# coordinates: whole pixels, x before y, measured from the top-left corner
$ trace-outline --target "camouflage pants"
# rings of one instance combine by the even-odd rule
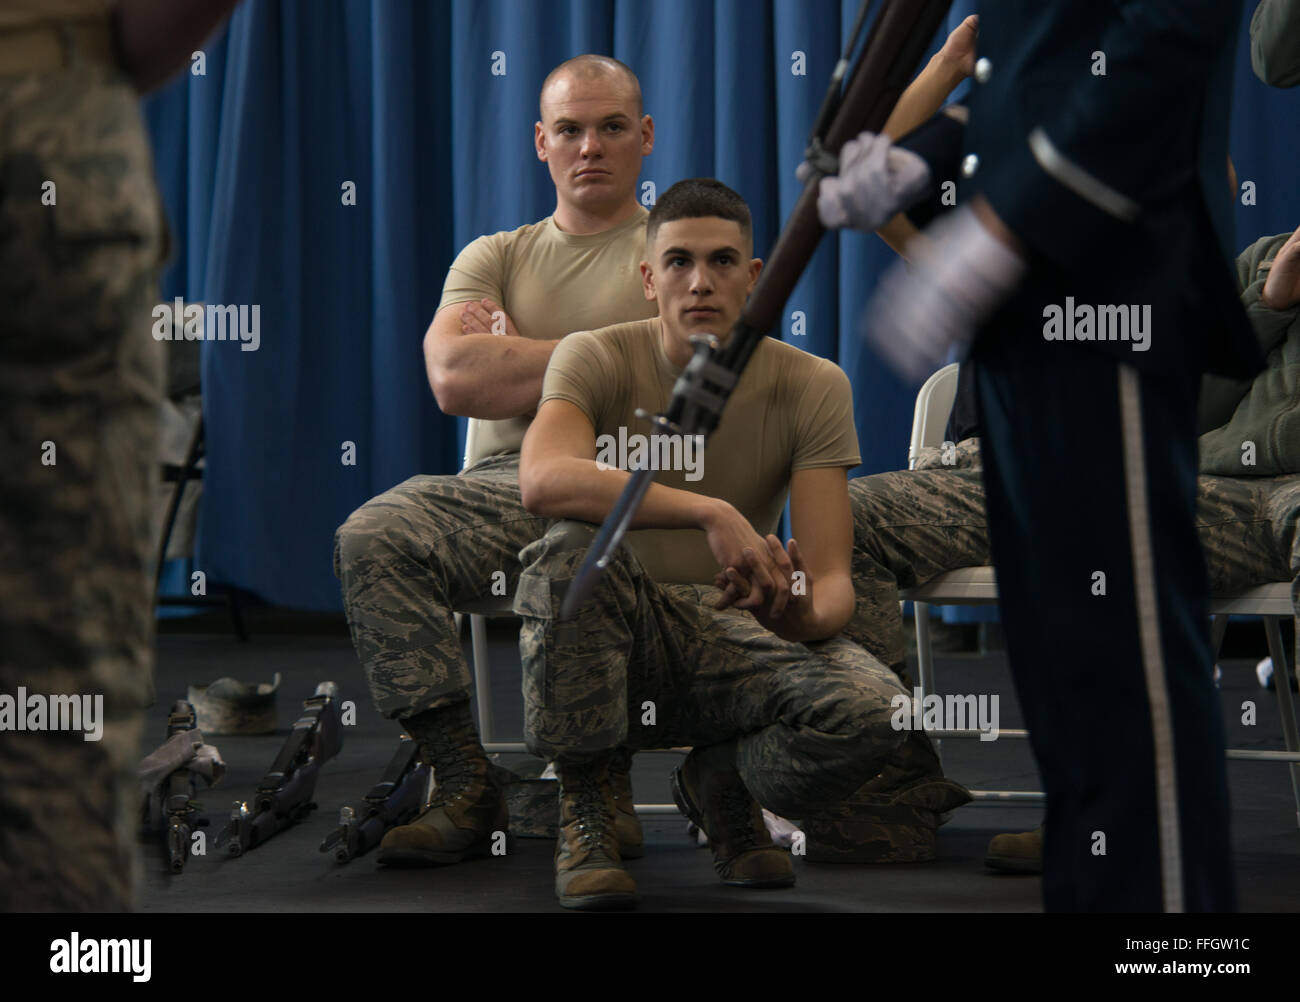
[[[387,717],[406,717],[466,696],[473,684],[453,620],[453,608],[493,595],[512,596],[519,577],[519,551],[543,534],[551,521],[530,515],[521,505],[518,483],[518,455],[487,458],[459,476],[415,476],[363,505],[336,531],[334,560],[335,572],[340,579],[351,635],[377,708]]]
[[[1300,475],[1265,478],[1227,477],[1200,475],[1198,480],[1196,523],[1206,561],[1211,595],[1231,594],[1262,584],[1290,580],[1293,607],[1300,612],[1300,485]]]
[[[633,749],[710,745],[738,738],[737,764],[749,792],[768,809],[793,817],[836,804],[882,770],[908,742],[907,734],[891,727],[891,698],[905,692],[897,676],[863,649],[841,636],[807,645],[780,640],[745,611],[712,609],[720,592],[711,586],[654,583],[625,547],[611,563],[590,601],[571,619],[559,620],[559,606],[595,531],[584,523],[561,521],[519,555],[523,566],[514,609],[524,619],[520,649],[524,667],[525,737],[532,751],[563,762],[590,761],[623,744]]]
[[[153,558],[157,541],[151,504],[156,465],[162,346],[149,335],[164,233],[148,143],[132,87],[108,68],[76,66],[61,72],[0,78],[0,456],[0,694],[102,695],[103,740],[86,741],[81,731],[0,731],[0,910],[120,910],[133,905],[140,799],[135,779],[142,711],[152,694]]]
[[[904,661],[904,644],[898,590],[918,585],[950,570],[990,563],[977,438],[961,442],[944,466],[939,449],[923,450],[915,470],[885,473],[850,480],[849,489],[855,527],[853,578],[857,596],[855,618],[844,632],[886,664],[896,666]],[[1212,594],[1229,594],[1270,582],[1291,580],[1293,605],[1300,607],[1300,475],[1271,478],[1233,478],[1201,475],[1198,479],[1197,527],[1205,556]]]
[[[924,449],[915,470],[883,473],[849,480],[849,494],[854,523],[854,549],[852,574],[856,595],[855,617],[843,632],[884,663],[902,673],[905,656],[899,590],[921,584],[951,569],[989,564],[988,537],[977,439],[967,439],[946,457],[952,465],[942,465],[939,449]]]

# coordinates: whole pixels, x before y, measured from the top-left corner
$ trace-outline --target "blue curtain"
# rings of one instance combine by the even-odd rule
[[[658,135],[641,177],[659,192],[684,176],[715,175],[737,189],[752,205],[759,256],[769,250],[799,192],[794,174],[833,65],[858,6],[852,0],[246,0],[197,64],[145,104],[177,250],[163,283],[163,298],[260,307],[260,348],[244,352],[237,341],[202,345],[208,459],[197,563],[210,579],[250,590],[276,605],[336,610],[341,604],[331,566],[332,532],[356,506],[412,474],[453,472],[460,467],[464,423],[440,414],[427,385],[420,346],[453,255],[476,236],[540,219],[554,210],[554,191],[531,146],[540,83],[551,67],[579,52],[611,53],[637,71]],[[826,239],[790,300],[780,337],[841,364],[853,381],[864,474],[903,467],[915,388],[894,378],[856,336],[856,319],[891,254],[877,238],[847,233]],[[1273,92],[1251,76],[1244,26],[1232,147],[1240,175],[1256,183],[1257,205],[1238,207],[1239,243],[1300,222],[1300,91]],[[791,317],[803,313],[806,335],[791,335]],[[974,7],[957,0],[949,27]]]

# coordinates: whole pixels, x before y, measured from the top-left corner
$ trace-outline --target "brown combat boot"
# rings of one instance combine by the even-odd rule
[[[561,829],[555,854],[556,892],[562,907],[583,910],[619,910],[634,907],[639,901],[634,880],[622,866],[616,829],[614,800],[607,765],[556,765],[560,778]]]
[[[1045,827],[1041,825],[1033,831],[1015,834],[1007,833],[997,835],[989,842],[985,862],[990,868],[1005,872],[1025,874],[1042,874],[1043,831]]]
[[[725,885],[756,888],[792,887],[796,881],[793,866],[787,853],[774,845],[764,823],[761,808],[746,788],[735,765],[735,745],[733,741],[693,750],[672,776],[674,799],[684,815],[708,836],[716,871]]]
[[[638,859],[644,857],[644,836],[642,826],[635,812],[630,777],[632,753],[626,749],[618,749],[611,758],[608,769],[615,807],[615,825],[621,859]]]
[[[391,866],[414,867],[450,865],[471,857],[491,855],[494,837],[505,839],[509,826],[509,814],[506,798],[478,739],[468,699],[454,704],[423,712],[403,720],[403,726],[420,747],[422,759],[432,767],[436,783],[433,801],[412,823],[390,829],[381,842],[378,863]]]

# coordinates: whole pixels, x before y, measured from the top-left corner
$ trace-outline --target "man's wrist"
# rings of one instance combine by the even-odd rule
[[[932,57],[929,68],[945,86],[948,94],[971,75],[966,71],[963,61],[947,58],[941,50]]]
[[[697,495],[692,504],[692,510],[689,516],[696,527],[702,531],[709,531],[725,513],[726,508],[731,507],[725,500],[704,495]]]
[[[1018,237],[1004,222],[993,207],[982,197],[978,197],[972,201],[972,207],[976,217],[991,237],[1022,258],[1024,253],[1023,245]]]
[[[1262,290],[1260,297],[1265,306],[1277,311],[1285,311],[1294,308],[1300,301],[1285,302],[1271,290],[1267,282]]]

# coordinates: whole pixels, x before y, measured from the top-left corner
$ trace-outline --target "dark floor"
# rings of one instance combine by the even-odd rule
[[[341,866],[317,849],[335,823],[339,806],[359,800],[376,780],[395,748],[397,726],[374,713],[342,620],[264,614],[251,617],[252,642],[239,644],[219,616],[164,624],[158,640],[158,702],[150,712],[146,733],[162,741],[171,700],[184,697],[186,686],[226,676],[262,682],[282,672],[276,736],[215,738],[229,769],[219,785],[202,796],[210,816],[209,847],[233,800],[250,798],[257,782],[270,765],[304,699],[321,680],[334,680],[358,708],[356,726],[347,728],[343,751],[323,769],[316,795],[320,808],[311,818],[237,859],[215,852],[190,860],[181,876],[167,874],[159,846],[147,847],[141,911],[163,911],[559,911],[553,895],[552,840],[514,839],[507,855],[432,871],[390,871],[376,867],[373,853]],[[1036,911],[1041,909],[1039,878],[996,875],[982,865],[986,843],[997,832],[1031,829],[1039,820],[1039,807],[977,804],[959,810],[939,835],[939,860],[928,864],[863,866],[819,865],[796,859],[798,885],[791,890],[749,891],[722,887],[713,876],[708,852],[690,844],[682,818],[646,819],[647,856],[629,864],[642,896],[641,911]],[[1235,859],[1242,911],[1296,911],[1300,906],[1300,837],[1286,764],[1229,761]],[[1225,716],[1231,747],[1281,749],[1282,743],[1275,695],[1258,689],[1253,670],[1265,639],[1256,625],[1231,652],[1242,657],[1222,661]],[[992,743],[950,739],[942,746],[948,774],[975,789],[1033,789],[1038,779],[1027,742],[1005,738]],[[936,673],[941,691],[1000,693],[1002,728],[1021,725],[1004,655],[993,652],[940,654]],[[508,620],[490,628],[497,740],[518,740],[523,725],[515,631]],[[667,776],[676,756],[644,753],[636,759],[633,780],[638,802],[671,803]],[[1239,706],[1248,698],[1258,703],[1258,725],[1242,726]],[[507,767],[522,757],[502,756]]]

